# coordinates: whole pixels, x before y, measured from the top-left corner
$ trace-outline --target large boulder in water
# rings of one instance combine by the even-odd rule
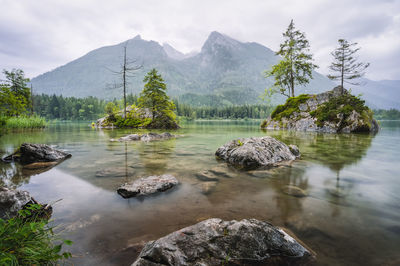
[[[304,265],[314,260],[313,253],[303,246],[281,229],[268,223],[254,219],[250,219],[226,221],[216,218],[212,218],[182,229],[172,233],[155,241],[151,241],[146,244],[137,259],[131,266],[150,266],[172,265],[176,266],[185,265]]]
[[[23,164],[28,164],[38,162],[47,162],[60,161],[65,159],[71,157],[71,154],[65,152],[60,150],[55,149],[48,145],[44,144],[37,144],[23,143],[14,153],[2,159],[7,162],[17,161]]]
[[[159,176],[151,176],[143,178],[138,179],[131,183],[127,183],[121,186],[117,191],[122,197],[127,198],[139,196],[144,196],[152,194],[159,192],[163,192],[179,184],[179,181],[175,177],[171,175],[166,174]]]
[[[268,167],[276,165],[283,162],[295,160],[300,157],[300,153],[296,145],[287,145],[280,141],[268,136],[263,137],[256,137],[233,140],[218,148],[215,154],[218,158],[224,160],[234,166],[245,169],[254,169],[262,167]]]

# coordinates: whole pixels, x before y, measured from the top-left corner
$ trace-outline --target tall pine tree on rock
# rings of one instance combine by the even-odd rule
[[[270,91],[279,92],[288,97],[295,97],[295,85],[304,85],[308,83],[310,78],[312,79],[312,70],[318,67],[312,63],[313,60],[312,55],[309,50],[310,45],[304,34],[295,28],[293,20],[292,19],[285,33],[283,33],[284,41],[280,46],[280,50],[275,54],[281,56],[282,60],[277,64],[273,66],[271,70],[265,72],[265,77],[269,77],[273,76],[275,81]]]
[[[146,127],[151,128],[178,128],[176,121],[176,116],[174,112],[175,106],[166,93],[166,85],[163,79],[156,69],[153,69],[148,72],[144,79],[145,84],[143,89],[138,100],[139,104],[138,103],[139,108],[148,108],[151,113],[152,122]]]
[[[341,84],[342,92],[343,95],[344,89],[344,82],[354,85],[358,85],[361,83],[352,80],[362,77],[365,73],[365,69],[369,67],[369,63],[356,62],[359,60],[355,55],[356,52],[360,50],[360,48],[352,48],[358,44],[356,43],[350,43],[344,39],[338,39],[339,46],[331,54],[335,59],[329,67],[333,74],[328,75],[328,78],[332,80],[340,80]]]

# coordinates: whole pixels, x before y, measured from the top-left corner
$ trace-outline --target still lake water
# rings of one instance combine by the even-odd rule
[[[288,229],[317,253],[318,265],[400,265],[400,121],[381,121],[382,130],[376,135],[354,134],[327,134],[281,131],[263,131],[259,129],[259,122],[221,121],[202,121],[184,124],[183,128],[174,133],[184,136],[176,139],[146,143],[140,142],[121,143],[108,140],[139,131],[135,130],[96,130],[88,127],[87,123],[57,123],[44,130],[19,133],[9,133],[0,137],[0,156],[8,154],[24,142],[53,144],[72,153],[72,157],[47,172],[40,173],[23,170],[17,165],[0,163],[0,184],[29,191],[39,202],[50,203],[62,199],[53,205],[53,218],[63,236],[75,242],[69,249],[74,254],[70,262],[76,265],[129,265],[134,261],[139,245],[208,218],[217,217],[228,220],[234,219],[255,218],[268,221]],[[215,159],[214,153],[218,147],[235,138],[270,135],[288,144],[297,144],[302,154],[302,158],[288,165],[265,171],[240,172]],[[165,173],[174,174],[182,184],[169,192],[143,199],[124,199],[115,192],[122,183],[144,176]],[[219,182],[205,184],[196,178],[196,173],[214,168],[228,173],[219,177]],[[294,185],[308,191],[309,197],[299,198],[282,193],[282,188],[287,185]]]

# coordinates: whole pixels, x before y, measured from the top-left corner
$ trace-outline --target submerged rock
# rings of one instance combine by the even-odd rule
[[[215,155],[219,158],[234,166],[246,169],[256,169],[256,168],[273,166],[280,163],[294,160],[300,157],[300,153],[296,145],[292,145],[288,146],[272,137],[266,136],[264,137],[260,137],[244,138],[231,141],[222,146],[216,151]]]
[[[11,218],[17,215],[19,211],[25,208],[29,204],[40,204],[36,200],[31,197],[27,191],[16,190],[12,190],[4,187],[0,187],[0,218],[4,219]],[[37,211],[36,215],[50,217],[52,212],[52,206],[45,204],[47,205],[42,205],[41,209]]]
[[[219,181],[219,179],[214,173],[209,170],[205,170],[200,172],[195,175],[198,180],[206,182],[214,181],[215,182]]]
[[[133,134],[122,137],[117,140],[118,141],[122,142],[123,141],[143,141],[145,142],[157,140],[164,140],[172,138],[175,138],[176,136],[171,134],[167,132],[161,133],[162,134],[154,133],[150,132],[142,135],[137,134]],[[113,139],[111,139],[111,141],[116,141]]]
[[[131,183],[127,183],[121,186],[117,191],[122,197],[127,198],[139,196],[144,196],[156,193],[165,191],[179,184],[179,182],[174,176],[167,174],[159,176],[151,176],[143,178],[138,179]]]
[[[58,164],[58,162],[37,162],[29,164],[23,166],[23,169],[34,170],[42,169],[46,168],[50,168]]]
[[[132,266],[181,265],[299,265],[304,265],[314,260],[313,254],[281,229],[268,223],[254,219],[250,219],[226,221],[216,218],[212,218],[174,232],[157,240],[148,242],[144,247],[139,256]]]
[[[298,187],[291,185],[287,185],[282,188],[282,192],[285,194],[290,195],[296,197],[304,197],[308,196],[308,193],[304,190]]]
[[[71,154],[65,152],[60,150],[55,149],[48,145],[44,144],[37,144],[23,143],[14,153],[2,159],[6,162],[17,161],[23,164],[29,164],[39,162],[47,162],[60,161],[67,158],[71,157]]]

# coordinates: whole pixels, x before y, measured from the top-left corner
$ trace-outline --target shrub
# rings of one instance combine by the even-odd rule
[[[38,214],[42,206],[37,204],[31,204],[19,212],[18,215],[7,220],[0,219],[0,265],[47,265],[56,264],[57,261],[71,257],[71,254],[67,252],[61,253],[62,245],[64,244],[71,245],[72,241],[60,239],[53,231],[53,228],[48,225],[48,220]],[[60,242],[57,244],[54,242]]]
[[[310,116],[317,118],[316,124],[321,128],[325,122],[332,122],[337,123],[340,121],[345,121],[349,117],[353,110],[360,114],[366,123],[372,115],[372,113],[369,108],[365,105],[365,101],[353,95],[349,94],[344,94],[340,96],[332,98],[327,102],[323,104],[314,111],[310,112]],[[347,126],[345,122],[339,127],[342,128]],[[337,116],[342,113],[343,117],[341,119]]]
[[[306,94],[302,94],[296,97],[291,97],[287,99],[286,103],[282,105],[278,105],[275,109],[271,114],[271,118],[274,120],[278,121],[285,117],[289,118],[294,112],[299,112],[299,105],[306,102],[307,100],[311,98],[311,96]]]

